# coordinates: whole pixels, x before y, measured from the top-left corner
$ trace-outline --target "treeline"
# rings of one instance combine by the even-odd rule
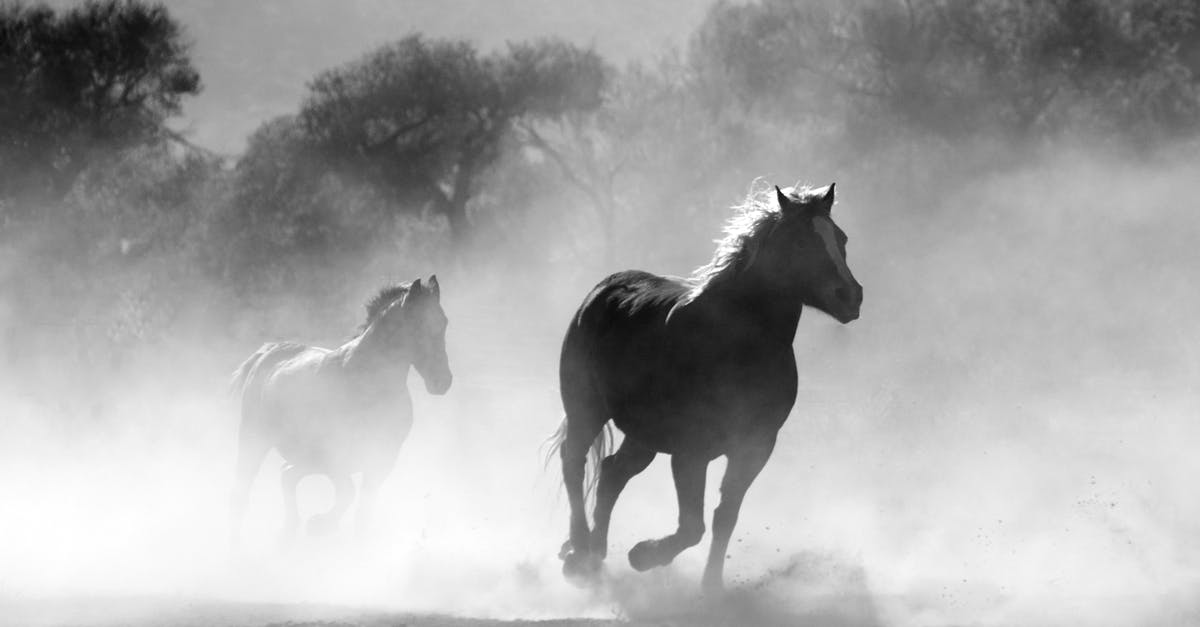
[[[168,124],[202,87],[185,31],[164,6],[133,0],[106,0],[60,10],[23,2],[0,4],[0,318],[9,354],[36,350],[37,337],[67,338],[82,362],[116,358],[182,327],[234,333],[304,333],[304,322],[281,323],[268,312],[299,302],[318,321],[361,297],[363,284],[440,269],[549,268],[590,279],[617,266],[677,267],[698,262],[696,243],[708,240],[727,207],[755,176],[820,182],[868,172],[882,186],[930,178],[969,181],[972,174],[1065,142],[1087,141],[1121,150],[1147,150],[1163,141],[1194,137],[1200,121],[1200,0],[769,0],[714,4],[683,50],[665,50],[659,58],[617,68],[593,50],[551,38],[485,51],[468,42],[409,35],[314,76],[293,114],[263,123],[234,162],[192,145]]]

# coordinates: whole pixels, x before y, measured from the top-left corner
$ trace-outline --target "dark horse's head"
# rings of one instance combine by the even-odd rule
[[[752,274],[759,283],[782,297],[798,298],[799,304],[815,307],[845,324],[858,318],[863,294],[862,288],[851,273],[846,260],[846,234],[832,221],[831,212],[834,201],[834,184],[821,188],[774,188],[774,199],[768,189],[754,189],[725,226],[726,237],[720,240],[712,261],[695,272],[691,278],[694,288],[684,302],[691,302],[702,294],[719,286],[742,283],[738,278]]]
[[[760,273],[765,273],[770,283],[793,293],[798,293],[803,304],[823,311],[843,324],[858,319],[863,295],[862,287],[855,279],[847,264],[846,255],[847,236],[830,217],[834,201],[834,184],[822,188],[774,188],[778,210],[766,205],[770,202],[764,195],[752,195],[742,219],[745,224],[734,228],[734,236],[740,228],[745,230],[745,237],[733,247],[736,253],[748,255],[746,265],[755,265]]]
[[[429,393],[438,395],[445,394],[451,385],[452,377],[445,346],[445,336],[448,320],[440,304],[440,287],[436,276],[431,276],[425,283],[418,279],[407,285],[384,289],[368,306],[369,320],[377,320],[383,335],[404,349],[413,366],[422,377]]]
[[[858,319],[863,296],[862,286],[857,282],[847,264],[847,236],[831,217],[831,210],[834,203],[834,183],[823,188],[813,189],[775,188],[780,214],[779,222],[762,254],[778,256],[777,264],[800,289],[803,303],[823,311],[843,324]]]
[[[781,218],[760,255],[776,257],[771,265],[781,268],[785,274],[800,290],[803,304],[822,310],[843,324],[858,319],[864,291],[848,267],[846,254],[847,236],[831,217],[831,210],[834,203],[834,183],[826,187],[815,189],[775,188]]]

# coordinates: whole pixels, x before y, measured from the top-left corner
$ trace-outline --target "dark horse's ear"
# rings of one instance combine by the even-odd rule
[[[815,201],[816,208],[822,215],[829,215],[835,200],[835,183],[830,183],[827,188],[824,194]]]
[[[440,299],[440,286],[437,279],[435,273],[428,278],[427,285],[431,293],[435,299]]]
[[[794,204],[788,196],[776,185],[775,190],[777,193],[777,200],[781,210],[785,209]]]
[[[423,286],[420,278],[413,280],[408,291],[412,293],[418,294],[424,291],[424,286]]]

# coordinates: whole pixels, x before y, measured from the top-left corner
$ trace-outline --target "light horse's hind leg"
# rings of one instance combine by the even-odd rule
[[[331,509],[327,512],[310,517],[306,525],[309,535],[328,535],[337,531],[341,519],[354,500],[356,491],[353,479],[348,475],[329,475],[335,491],[335,501]]]
[[[244,423],[239,433],[238,450],[235,471],[234,483],[230,498],[229,537],[231,550],[235,552],[240,550],[241,528],[253,480],[270,448],[265,439]]]
[[[590,549],[602,560],[607,554],[607,543],[610,519],[618,496],[631,478],[644,470],[653,460],[657,453],[651,449],[626,436],[615,453],[605,458],[601,464],[593,517],[594,527],[591,534]]]
[[[672,457],[672,468],[679,509],[678,527],[675,533],[658,539],[640,541],[629,551],[628,558],[632,567],[640,571],[668,564],[683,550],[699,543],[704,533],[703,505],[708,459],[676,453]]]
[[[304,471],[292,464],[286,464],[282,470],[280,479],[284,502],[284,523],[281,533],[281,542],[286,545],[291,543],[295,538],[300,520],[297,499],[297,489],[298,485],[305,475]]]

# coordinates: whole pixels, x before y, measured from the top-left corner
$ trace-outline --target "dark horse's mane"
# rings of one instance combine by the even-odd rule
[[[756,181],[743,201],[732,207],[733,213],[723,227],[724,236],[716,242],[717,246],[711,261],[695,270],[685,281],[691,286],[690,291],[681,298],[681,304],[690,303],[707,288],[732,278],[749,266],[770,234],[779,223],[782,217],[773,187],[761,183],[761,179]],[[812,200],[817,190],[806,186],[796,186],[780,190],[796,203],[804,203]]]
[[[412,282],[389,284],[381,288],[378,293],[368,300],[365,306],[367,314],[366,320],[358,328],[359,333],[364,331],[393,303],[404,296],[410,291]]]

